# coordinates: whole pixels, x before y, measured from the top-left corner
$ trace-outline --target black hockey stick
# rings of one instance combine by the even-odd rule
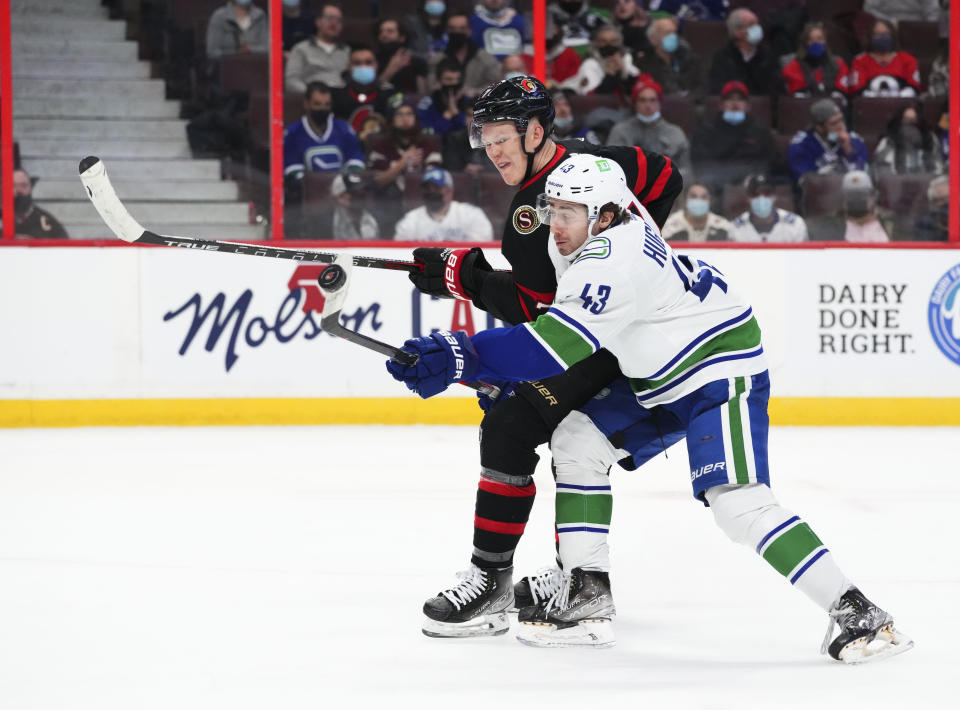
[[[90,199],[105,223],[118,238],[129,243],[174,247],[241,254],[306,262],[333,263],[336,254],[311,250],[257,245],[253,244],[185,237],[160,235],[145,229],[133,218],[117,196],[108,176],[103,162],[95,156],[88,156],[79,163],[80,177]],[[423,270],[423,265],[410,261],[353,255],[352,264],[361,267],[418,272]]]
[[[321,327],[323,331],[335,336],[392,358],[406,366],[414,365],[418,361],[418,356],[373,338],[345,328],[340,322],[340,314],[348,291],[347,286],[351,264],[346,263],[347,255],[340,255],[343,263],[333,263],[322,271],[317,281],[324,294],[324,302],[321,314]],[[461,383],[495,400],[499,397],[500,391],[498,387],[485,383]]]

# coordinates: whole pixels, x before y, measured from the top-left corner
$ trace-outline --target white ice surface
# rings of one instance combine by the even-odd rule
[[[774,429],[770,435],[774,489],[783,504],[806,518],[866,595],[893,613],[901,630],[915,638],[916,649],[895,658],[859,667],[841,666],[818,654],[826,616],[753,553],[728,541],[690,492],[682,444],[635,473],[615,472],[612,547],[618,645],[612,650],[531,649],[507,637],[437,641],[419,633],[422,601],[448,585],[469,560],[478,458],[474,428],[169,428],[0,431],[0,709],[17,710],[396,707],[437,708],[507,707],[684,708],[957,708],[955,677],[960,659],[960,559],[956,521],[960,507],[960,429]],[[521,575],[550,561],[553,483],[543,462],[536,478],[541,491],[516,561]]]

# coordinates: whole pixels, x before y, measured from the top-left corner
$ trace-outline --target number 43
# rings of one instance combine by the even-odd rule
[[[580,296],[583,301],[583,308],[594,314],[598,314],[602,312],[607,304],[607,300],[611,292],[611,287],[607,285],[598,285],[595,297],[590,295],[593,285],[590,283],[586,283]]]

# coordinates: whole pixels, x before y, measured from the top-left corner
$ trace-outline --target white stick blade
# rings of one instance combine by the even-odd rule
[[[144,232],[143,226],[137,223],[125,208],[117,196],[111,183],[102,160],[97,159],[91,164],[91,158],[86,158],[80,165],[85,168],[80,172],[80,178],[91,201],[105,223],[117,237],[126,242],[136,242]]]
[[[352,275],[352,255],[339,254],[335,256],[333,263],[341,267],[344,272],[344,280],[341,286],[337,290],[331,291],[323,290],[324,299],[324,303],[322,311],[322,318],[339,311],[343,308],[344,303],[348,293]]]

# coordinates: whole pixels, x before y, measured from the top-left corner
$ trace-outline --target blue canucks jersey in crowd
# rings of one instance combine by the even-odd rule
[[[855,170],[868,170],[868,149],[861,137],[855,132],[850,132],[853,153],[848,156],[843,154],[837,145],[830,145],[814,131],[803,131],[796,134],[792,140],[787,152],[787,160],[792,175],[796,181],[807,173],[824,174],[843,173]]]
[[[443,136],[451,131],[465,128],[465,114],[461,111],[449,119],[444,116],[444,107],[436,102],[437,92],[422,98],[415,109],[422,129],[426,133],[432,133]]]
[[[648,5],[648,11],[653,12],[663,12],[675,15],[682,19],[694,18],[698,20],[719,21],[726,19],[729,2],[725,0],[651,0]]]
[[[478,5],[474,14],[469,17],[469,24],[471,32],[471,39],[481,48],[500,60],[509,55],[521,53],[523,49],[523,45],[527,38],[526,26],[523,16],[506,7],[505,12],[510,12],[513,16],[508,20],[498,20],[484,12],[482,6]]]
[[[284,136],[284,174],[301,170],[309,172],[337,171],[346,166],[365,167],[365,158],[358,137],[349,124],[330,115],[327,120],[326,129],[322,135],[315,133],[305,116],[299,121],[287,127]]]

